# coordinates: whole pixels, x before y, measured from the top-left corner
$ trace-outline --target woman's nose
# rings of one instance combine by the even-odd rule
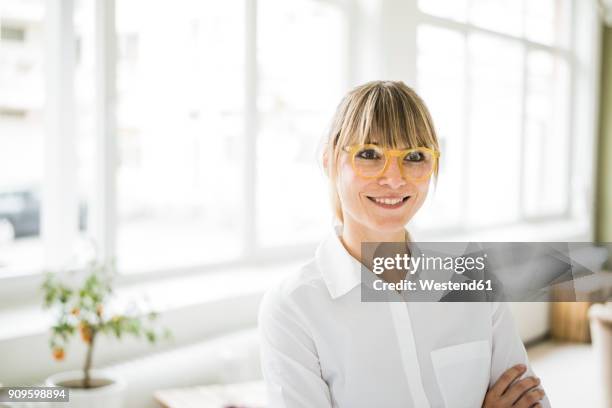
[[[397,158],[392,158],[384,174],[380,177],[379,182],[382,185],[387,185],[392,188],[396,189],[405,185],[406,181],[402,174]]]

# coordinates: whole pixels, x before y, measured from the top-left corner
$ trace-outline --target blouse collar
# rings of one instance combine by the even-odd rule
[[[340,239],[342,229],[342,225],[335,225],[332,229],[319,245],[316,250],[315,257],[317,265],[322,274],[323,279],[333,300],[346,294],[361,283],[361,268],[365,267],[347,251]]]

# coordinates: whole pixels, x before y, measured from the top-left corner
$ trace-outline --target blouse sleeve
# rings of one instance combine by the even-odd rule
[[[492,305],[492,323],[493,331],[492,348],[491,375],[489,387],[491,387],[507,369],[517,364],[523,364],[527,367],[527,371],[519,379],[535,375],[529,363],[528,357],[523,343],[515,326],[514,321],[507,303],[505,302],[494,302]],[[543,408],[550,408],[550,403],[546,394],[540,402]],[[539,388],[543,388],[544,384],[543,378]]]
[[[275,288],[270,290],[265,294],[259,309],[258,318],[258,329],[260,341],[260,350],[262,366],[262,373],[266,383],[270,408],[303,408],[310,407],[331,408],[332,406],[328,385],[322,377],[319,361],[314,343],[306,327],[303,323],[290,300],[280,295],[279,290]]]

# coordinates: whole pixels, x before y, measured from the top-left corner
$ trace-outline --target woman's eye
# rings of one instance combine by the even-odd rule
[[[425,158],[424,154],[420,152],[411,152],[405,156],[405,160],[409,162],[420,162],[424,160]]]
[[[356,156],[359,158],[369,160],[373,160],[380,159],[380,155],[376,150],[372,149],[366,149],[359,151]]]

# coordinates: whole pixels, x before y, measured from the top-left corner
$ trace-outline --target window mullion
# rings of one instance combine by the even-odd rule
[[[527,219],[527,214],[525,202],[526,193],[526,162],[525,155],[527,154],[526,141],[526,132],[527,126],[526,122],[527,116],[527,79],[528,71],[527,66],[530,49],[529,45],[523,41],[522,50],[522,64],[521,87],[521,97],[520,95],[521,108],[520,147],[521,153],[519,157],[519,183],[520,187],[518,197],[519,220],[523,221]],[[526,0],[522,0],[522,26],[521,31],[524,38],[526,35],[526,17],[525,13],[526,5]]]
[[[568,104],[566,112],[568,119],[568,144],[567,159],[569,164],[567,170],[568,186],[566,194],[567,198],[565,215],[570,218],[573,214],[573,209],[577,203],[574,198],[576,185],[574,174],[579,174],[579,169],[574,168],[574,160],[572,160],[575,155],[575,149],[576,133],[574,128],[576,120],[576,114],[578,107],[576,101],[577,71],[578,67],[578,63],[575,50],[576,42],[576,28],[577,24],[576,17],[576,0],[569,0],[570,15],[569,20],[570,29],[569,40],[569,56],[565,59],[568,63],[569,69],[569,75]]]
[[[253,257],[257,251],[258,245],[256,226],[256,169],[258,121],[257,100],[257,83],[258,79],[257,64],[257,0],[245,0],[245,72],[245,103],[243,140],[241,154],[243,158],[244,184],[243,211],[244,216],[242,224],[244,228],[243,239],[243,255],[247,258]]]
[[[527,126],[526,122],[527,118],[527,74],[528,76],[527,64],[529,48],[526,44],[523,44],[522,50],[523,54],[521,82],[521,95],[520,99],[521,103],[521,116],[520,141],[520,149],[521,153],[519,157],[519,182],[520,186],[518,197],[519,218],[522,222],[528,218],[525,203],[526,191],[526,161],[525,157],[527,153],[526,140],[526,132]]]
[[[46,268],[53,269],[61,268],[69,261],[75,247],[78,231],[77,214],[78,208],[76,167],[77,163],[74,115],[75,111],[75,91],[74,82],[75,60],[75,44],[73,16],[73,0],[56,1],[48,0],[45,5],[47,9],[45,19],[46,39],[45,78],[46,88],[45,111],[45,141],[44,146],[45,158],[42,190],[43,194],[41,213],[41,232],[44,248],[44,264]]]
[[[115,258],[116,227],[117,223],[116,210],[116,165],[117,161],[115,107],[116,84],[115,31],[115,0],[95,0],[95,33],[94,37],[95,47],[95,119],[96,127],[94,156],[96,161],[95,170],[95,188],[92,195],[91,230],[97,247],[99,260],[105,263],[111,262]]]
[[[469,164],[473,154],[470,148],[471,144],[471,131],[472,125],[471,121],[472,105],[471,66],[471,57],[469,45],[471,31],[465,28],[462,32],[464,37],[464,98],[465,102],[463,107],[464,119],[464,133],[463,138],[465,155],[464,156],[462,173],[464,185],[462,191],[470,191]],[[461,226],[464,230],[468,230],[468,221],[470,216],[469,211],[469,202],[470,198],[468,194],[463,194],[461,200]]]

